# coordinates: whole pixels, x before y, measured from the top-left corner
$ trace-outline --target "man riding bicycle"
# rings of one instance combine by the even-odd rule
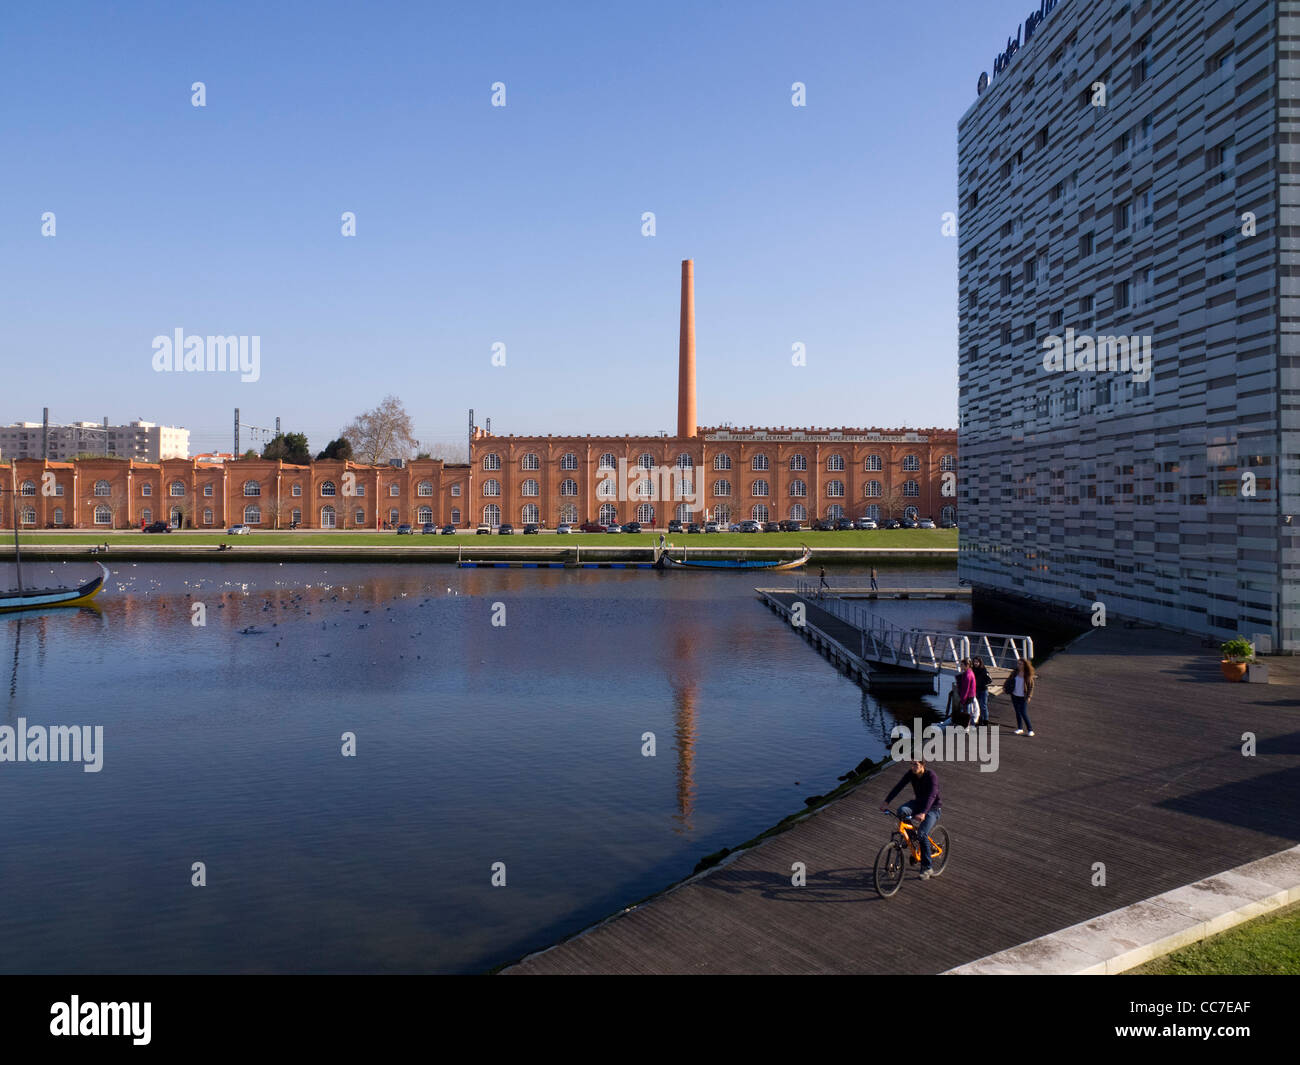
[[[932,876],[931,847],[929,836],[941,817],[941,800],[939,784],[936,774],[927,768],[923,758],[911,761],[908,771],[889,793],[880,809],[886,812],[890,809],[889,804],[907,783],[911,783],[914,794],[914,799],[899,808],[903,819],[913,821],[920,833],[921,863],[920,879],[928,879]]]

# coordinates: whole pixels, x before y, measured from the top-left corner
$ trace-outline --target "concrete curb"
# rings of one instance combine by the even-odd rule
[[[1102,975],[1119,973],[1289,904],[1300,901],[1300,845],[1117,910],[947,971],[942,975]]]

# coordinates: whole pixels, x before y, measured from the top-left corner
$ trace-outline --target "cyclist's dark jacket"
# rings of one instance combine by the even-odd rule
[[[932,807],[941,809],[940,787],[935,773],[927,768],[919,777],[908,769],[904,776],[886,797],[886,803],[891,802],[907,783],[911,782],[914,791],[913,814],[918,817],[929,813]]]

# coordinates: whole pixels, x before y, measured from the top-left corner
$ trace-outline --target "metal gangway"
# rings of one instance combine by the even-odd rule
[[[991,672],[1013,669],[1020,660],[1033,658],[1033,642],[1030,636],[967,631],[949,631],[902,627],[822,589],[814,582],[799,580],[796,584],[796,596],[825,611],[858,630],[860,647],[856,649],[862,659],[880,664],[934,673],[957,669],[961,659],[980,657]]]

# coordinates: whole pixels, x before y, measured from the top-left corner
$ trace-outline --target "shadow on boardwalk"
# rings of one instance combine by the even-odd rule
[[[1036,737],[1014,737],[1009,701],[995,697],[991,716],[1001,727],[999,771],[981,774],[975,764],[937,765],[944,789],[944,825],[952,836],[952,861],[942,877],[920,882],[913,867],[896,897],[881,901],[872,888],[870,866],[891,825],[877,807],[903,770],[891,768],[813,816],[701,877],[505,971],[515,973],[935,973],[1295,845],[1300,836],[1300,666],[1274,659],[1271,685],[1230,684],[1220,678],[1216,655],[1194,639],[1147,629],[1112,628],[1091,633],[1045,664],[1031,709]],[[806,863],[807,886],[791,886],[792,865]],[[1246,732],[1256,736],[1256,756],[1241,753]]]

